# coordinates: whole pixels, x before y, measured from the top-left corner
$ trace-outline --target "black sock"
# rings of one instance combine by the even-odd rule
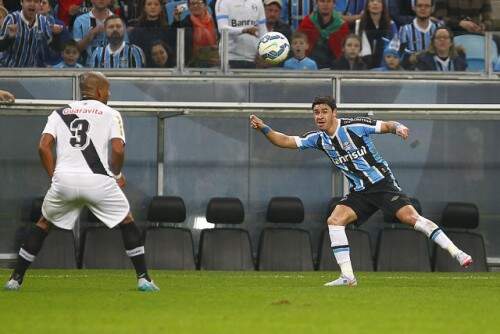
[[[21,285],[26,271],[31,264],[34,260],[36,256],[39,252],[43,244],[44,240],[49,233],[36,225],[33,225],[30,229],[26,238],[20,249],[15,268],[10,278],[17,280]]]
[[[136,271],[137,278],[144,278],[151,282],[151,280],[147,272],[146,266],[144,244],[142,234],[136,224],[134,222],[126,224],[120,224],[124,244],[127,254],[130,258],[133,265]]]

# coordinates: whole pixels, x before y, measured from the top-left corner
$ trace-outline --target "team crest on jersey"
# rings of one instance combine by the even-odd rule
[[[256,4],[252,4],[252,6],[251,6],[253,11],[255,11],[255,13],[258,9]]]
[[[351,150],[352,148],[352,146],[350,142],[348,141],[343,143],[342,144],[343,148],[346,150]]]

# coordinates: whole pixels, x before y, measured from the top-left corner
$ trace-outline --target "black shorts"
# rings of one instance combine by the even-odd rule
[[[394,217],[397,211],[404,206],[412,204],[408,196],[402,192],[392,179],[387,178],[372,185],[368,188],[362,191],[352,191],[338,203],[349,207],[357,214],[357,224],[363,223],[378,210],[380,209],[387,215]]]

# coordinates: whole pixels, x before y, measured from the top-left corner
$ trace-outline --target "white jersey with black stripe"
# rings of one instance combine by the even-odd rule
[[[57,155],[55,173],[92,174],[112,175],[109,169],[108,160],[108,147],[112,138],[119,138],[125,142],[125,137],[122,117],[118,111],[96,100],[84,100],[73,102],[66,107],[53,111],[49,117],[43,132],[52,135],[56,141],[56,151]]]

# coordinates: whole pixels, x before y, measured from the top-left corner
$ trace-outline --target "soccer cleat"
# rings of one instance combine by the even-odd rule
[[[347,286],[352,287],[357,285],[357,281],[355,277],[350,278],[346,276],[342,275],[337,279],[335,280],[324,284],[324,286],[330,287],[335,286]]]
[[[11,279],[5,284],[4,289],[10,291],[16,291],[20,290],[21,286],[21,285],[17,280]]]
[[[148,281],[148,280],[144,278],[140,278],[138,281],[138,290],[141,291],[146,292],[150,292],[159,291],[160,289],[159,287],[155,285],[153,281]]]
[[[455,257],[459,263],[463,268],[466,268],[472,265],[473,261],[471,256],[466,253],[462,251],[460,251]]]

